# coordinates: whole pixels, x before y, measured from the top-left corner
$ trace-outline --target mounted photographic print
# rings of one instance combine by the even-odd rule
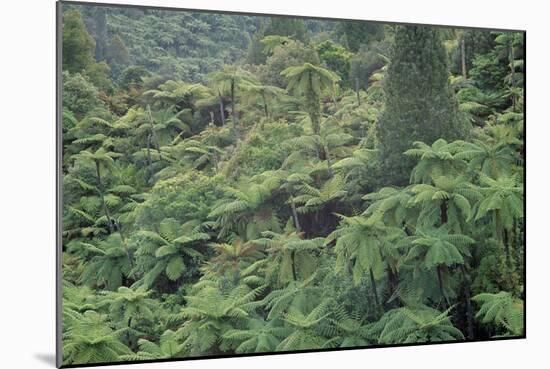
[[[58,5],[58,362],[63,367],[303,352],[504,339],[525,337],[525,110],[524,89],[525,32],[383,22],[194,10],[62,1]]]

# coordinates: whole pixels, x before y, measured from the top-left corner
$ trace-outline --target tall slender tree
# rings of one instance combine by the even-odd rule
[[[333,89],[334,85],[339,79],[337,75],[330,71],[321,67],[315,66],[306,62],[303,66],[294,67],[290,67],[282,71],[281,74],[288,79],[288,84],[287,89],[296,95],[305,96],[305,110],[309,115],[313,129],[315,135],[319,134],[320,126],[320,119],[321,115],[320,102],[321,94],[323,90],[329,90]]]
[[[468,130],[466,121],[461,118],[450,86],[446,52],[442,44],[440,32],[437,28],[424,26],[399,26],[396,32],[391,59],[384,87],[386,105],[378,123],[378,135],[380,140],[382,172],[386,174],[388,182],[398,185],[407,184],[409,174],[415,162],[402,154],[411,147],[413,142],[422,141],[430,145],[438,138],[452,140],[465,137]]]
[[[256,83],[253,76],[249,73],[240,68],[231,66],[226,66],[220,71],[214,72],[208,76],[210,84],[220,98],[220,108],[222,116],[222,120],[224,120],[223,114],[224,107],[223,102],[223,98],[229,96],[231,103],[231,116],[233,120],[233,123],[237,123],[238,119],[236,113],[236,96],[237,90]]]

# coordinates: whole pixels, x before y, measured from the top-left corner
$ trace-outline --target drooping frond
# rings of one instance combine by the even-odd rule
[[[475,296],[471,298],[481,306],[475,317],[484,323],[491,323],[500,329],[503,329],[506,336],[519,336],[523,334],[524,330],[524,304],[522,300],[514,297],[508,292],[502,291],[496,294],[484,293]]]

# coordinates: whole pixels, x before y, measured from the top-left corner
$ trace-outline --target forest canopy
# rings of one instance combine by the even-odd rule
[[[74,4],[64,3],[62,15],[62,291],[63,365],[68,365],[399,344],[477,340],[524,336],[525,265],[524,166],[524,33],[340,20],[324,20]]]

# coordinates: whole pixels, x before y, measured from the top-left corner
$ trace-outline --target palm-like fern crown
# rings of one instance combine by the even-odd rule
[[[477,207],[477,211],[476,220],[491,212],[497,212],[500,219],[506,229],[512,229],[514,219],[522,218],[524,213],[523,200],[523,186],[517,175],[509,176],[502,176],[497,179],[493,179],[482,174],[480,178],[481,186],[479,190],[485,197],[480,201]]]
[[[228,66],[224,66],[223,70],[211,73],[208,77],[208,80],[211,87],[217,94],[224,96],[230,95],[232,86],[239,87],[245,87],[253,84],[257,84],[256,80],[252,74],[240,68],[226,65]]]
[[[306,183],[297,186],[298,195],[294,199],[297,204],[304,204],[297,209],[299,213],[307,213],[319,210],[332,201],[343,197],[348,193],[345,189],[345,182],[342,176],[337,174],[323,184],[320,189]]]
[[[319,329],[323,321],[330,316],[331,312],[327,310],[330,300],[323,300],[319,302],[308,300],[307,295],[302,293],[296,296],[284,315],[284,321],[294,329],[292,333],[282,340],[277,347],[276,351],[298,350],[311,349],[317,347],[322,347],[325,340]]]
[[[156,89],[146,91],[142,94],[145,96],[151,96],[152,99],[161,103],[166,106],[176,105],[180,105],[187,108],[191,108],[198,101],[209,98],[212,94],[211,90],[207,87],[200,84],[191,84],[180,81],[168,80],[162,84]]]
[[[334,84],[339,80],[338,76],[332,72],[321,67],[315,66],[309,63],[305,63],[303,66],[290,67],[282,71],[281,75],[288,79],[288,83],[287,90],[298,95],[304,95],[311,91],[317,96],[321,96],[322,91],[328,89],[332,89]]]
[[[413,170],[411,174],[411,182],[418,183],[430,183],[433,178],[444,175],[460,174],[465,169],[466,165],[465,161],[455,156],[457,149],[457,143],[449,143],[443,139],[438,139],[430,146],[422,142],[414,142],[415,148],[407,150],[405,154],[409,156],[417,157],[421,160]]]
[[[94,116],[92,117],[85,117],[80,121],[76,121],[76,117],[74,122],[73,127],[68,130],[67,135],[75,138],[71,143],[72,146],[76,145],[81,146],[87,149],[96,149],[100,147],[107,147],[113,144],[114,124],[101,117]]]
[[[268,101],[273,101],[286,95],[287,94],[286,90],[274,86],[255,84],[250,83],[244,85],[243,88],[245,96],[245,102],[257,101],[259,97]]]
[[[418,307],[406,307],[390,310],[377,322],[371,326],[371,334],[378,337],[378,343],[386,344],[399,343],[432,342],[443,341],[451,341],[464,339],[463,334],[452,325],[448,316],[451,309],[441,312],[425,306]]]
[[[362,199],[371,202],[371,203],[362,215],[367,216],[371,223],[384,222],[389,225],[394,226],[399,226],[403,224],[414,224],[417,213],[411,206],[410,202],[413,196],[409,188],[400,189],[391,187],[384,187],[378,191],[365,195]]]
[[[450,233],[448,227],[444,226],[443,227],[431,229],[416,229],[416,235],[411,237],[411,245],[406,258],[412,259],[421,258],[423,265],[427,268],[433,268],[442,265],[451,266],[455,264],[465,264],[465,258],[470,256],[469,246],[475,243],[475,240],[465,235]]]
[[[377,153],[377,150],[373,150],[360,148],[353,151],[352,155],[336,162],[332,167],[337,170],[342,170],[346,172],[346,178],[360,175],[363,169],[367,170],[369,164],[373,159]]]
[[[80,314],[81,314],[88,310],[93,310],[96,308],[98,299],[96,295],[94,294],[92,289],[86,286],[78,287],[64,280],[63,285],[63,303],[64,313],[63,319],[66,321],[74,322],[80,319]]]
[[[108,306],[110,314],[113,320],[119,321],[123,327],[129,327],[134,326],[143,321],[151,323],[154,321],[154,313],[156,306],[153,300],[149,297],[151,293],[142,289],[133,289],[122,286],[116,291],[105,292],[105,297],[99,306]]]
[[[222,340],[232,347],[234,347],[235,353],[250,353],[248,352],[263,353],[272,352],[276,350],[282,339],[286,337],[292,333],[292,329],[284,326],[279,319],[275,319],[268,321],[256,317],[252,318],[247,318],[244,329],[231,329],[222,335]]]
[[[520,120],[517,125],[499,124],[493,125],[488,127],[491,137],[494,142],[499,142],[506,145],[516,148],[523,146],[523,141],[519,138],[523,133],[524,126]]]
[[[139,350],[136,354],[123,355],[121,359],[126,361],[143,360],[155,360],[179,357],[184,353],[184,345],[178,342],[175,331],[167,330],[160,336],[158,344],[142,338],[138,340]]]
[[[240,284],[229,291],[222,291],[216,283],[205,280],[203,284],[198,284],[193,295],[187,296],[188,305],[178,314],[177,319],[185,322],[176,333],[176,337],[183,340],[183,346],[192,353],[197,351],[206,353],[221,341],[221,337],[224,332],[231,328],[231,322],[245,322],[258,305],[256,298],[263,293],[265,287],[261,286],[253,289],[245,284]],[[231,342],[225,342],[226,346]]]
[[[213,166],[216,165],[217,158],[224,154],[224,150],[220,149],[216,146],[204,144],[204,143],[197,140],[190,139],[182,141],[176,145],[170,146],[166,148],[172,157],[180,158],[180,163],[189,168],[188,164],[191,164],[191,168],[200,170],[205,169],[207,165],[212,164],[215,171],[217,168]]]
[[[381,222],[361,216],[349,217],[341,216],[341,227],[329,235],[326,239],[325,244],[337,241],[334,250],[337,256],[336,263],[337,270],[341,271],[346,270],[351,270],[355,284],[359,284],[367,272],[372,272],[375,278],[379,278],[382,273],[384,265],[396,256],[395,251],[391,245],[394,241],[403,236],[399,228],[388,227]]]
[[[153,129],[156,134],[162,136],[163,142],[169,143],[173,135],[169,134],[171,129],[179,135],[189,131],[189,126],[183,122],[186,112],[184,111],[177,112],[176,107],[172,105],[162,109],[156,110],[152,112],[150,118],[153,124]]]
[[[102,147],[93,152],[86,150],[80,152],[72,157],[78,161],[80,161],[85,164],[91,164],[98,165],[100,168],[103,167],[110,170],[115,170],[115,158],[122,156],[117,153],[109,151]]]
[[[326,337],[333,337],[324,343],[324,347],[330,348],[339,347],[353,347],[362,346],[375,342],[370,331],[370,328],[356,312],[350,313],[340,304],[335,301],[330,301],[330,308],[331,314],[326,321],[330,324],[323,324],[319,327],[322,334]]]
[[[439,176],[431,178],[433,184],[421,184],[413,185],[410,190],[413,195],[409,200],[408,206],[421,206],[421,212],[419,216],[420,221],[418,226],[426,226],[435,225],[439,222],[445,222],[456,231],[460,231],[465,228],[465,223],[471,220],[473,215],[472,210],[472,203],[480,198],[480,195],[467,179],[465,176]],[[444,206],[443,211],[440,207]]]
[[[291,139],[285,142],[285,144],[292,152],[297,151],[302,151],[309,154],[314,154],[318,155],[319,150],[324,150],[329,149],[336,150],[336,154],[339,154],[338,148],[345,149],[342,153],[349,154],[350,150],[345,146],[353,140],[353,136],[345,132],[335,119],[327,118],[321,121],[317,132],[312,128],[308,135],[305,135]]]
[[[261,44],[264,45],[263,52],[263,53],[268,55],[273,53],[274,50],[278,47],[287,43],[291,40],[292,40],[290,37],[278,35],[268,35],[260,40]]]
[[[314,273],[305,279],[298,281],[292,281],[283,288],[275,289],[270,292],[261,302],[261,303],[269,313],[266,317],[270,320],[279,317],[294,304],[302,304],[305,302],[311,303],[318,302],[321,290],[316,284],[319,278],[319,273]]]
[[[216,224],[220,229],[219,235],[222,237],[228,235],[231,230],[235,230],[240,235],[244,238],[253,239],[259,235],[259,230],[280,230],[280,222],[276,214],[268,203],[275,189],[270,186],[275,184],[271,182],[259,183],[247,183],[243,186],[243,190],[234,188],[227,188],[226,192],[230,197],[220,201],[214,209],[210,212],[209,217],[216,220]],[[252,218],[255,222],[250,222]]]
[[[111,329],[106,321],[106,317],[102,315],[90,310],[81,315],[79,319],[64,332],[63,337],[66,342],[64,346],[64,361],[77,364],[113,362],[121,360],[121,355],[130,354],[131,350],[119,341],[118,337],[122,331],[115,331]]]
[[[499,329],[504,330],[505,335],[517,336],[524,334],[524,305],[522,300],[516,298],[509,292],[502,291],[496,294],[483,293],[475,296],[473,300],[480,304],[480,309],[475,317],[479,319],[484,323],[494,323]]]
[[[236,239],[233,243],[229,244],[225,243],[221,244],[213,243],[209,244],[216,251],[216,256],[212,258],[207,267],[210,270],[222,275],[229,271],[235,274],[249,266],[255,261],[265,256],[264,253],[258,248],[258,244],[251,242],[244,242],[240,239]]]
[[[159,276],[162,272],[169,278],[167,279],[174,281],[180,278],[186,268],[184,258],[192,258],[197,260],[202,258],[202,254],[194,247],[210,239],[210,235],[203,232],[199,227],[192,228],[180,225],[178,221],[172,218],[168,218],[159,223],[158,231],[152,231],[142,230],[136,233],[135,239],[137,246],[136,256],[144,258],[153,259],[151,267],[143,274],[143,278],[139,281],[139,285],[149,288]]]
[[[114,290],[122,285],[123,278],[129,276],[131,271],[131,261],[129,257],[127,241],[123,241],[119,233],[115,233],[110,235],[96,246],[89,244],[87,246],[90,252],[95,254],[90,261],[85,270],[81,278],[82,282],[93,285],[105,286],[110,290]]]
[[[284,233],[262,232],[263,237],[252,241],[251,242],[264,248],[271,258],[266,272],[268,276],[275,275],[278,283],[285,284],[294,280],[294,278],[306,279],[314,273],[316,265],[316,260],[312,253],[320,250],[324,242],[324,238],[304,239],[304,232],[298,233],[293,229]]]
[[[492,142],[489,140],[480,140],[474,139],[472,142],[464,143],[463,148],[455,154],[455,158],[469,161],[469,167],[473,170],[480,170],[484,174],[496,178],[503,174],[505,175],[509,173],[512,165],[515,161],[514,154],[509,146],[501,142]]]

